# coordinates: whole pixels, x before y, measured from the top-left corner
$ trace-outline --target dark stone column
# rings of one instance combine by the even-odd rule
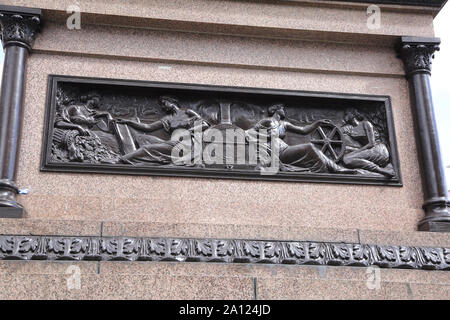
[[[23,208],[15,199],[18,189],[14,182],[16,173],[16,164],[18,155],[20,134],[23,111],[24,80],[25,80],[26,61],[34,41],[35,36],[39,29],[41,11],[38,9],[33,9],[14,7],[0,6],[0,22],[2,43],[5,51],[5,56],[1,89],[0,104],[0,218],[19,218],[23,216]]]
[[[419,157],[422,175],[422,179],[425,201],[423,207],[425,211],[425,217],[419,224],[419,230],[423,231],[444,232],[450,232],[450,222],[449,201],[444,168],[441,157],[438,135],[433,106],[432,96],[430,84],[431,66],[435,51],[439,51],[440,39],[436,38],[426,38],[402,37],[399,49],[399,53],[404,63],[410,87],[416,130],[416,137],[418,144]]]

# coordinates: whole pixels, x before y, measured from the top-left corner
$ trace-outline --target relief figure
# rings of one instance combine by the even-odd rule
[[[358,183],[400,185],[401,176],[398,165],[398,156],[393,131],[391,105],[388,97],[346,96],[323,94],[307,94],[255,89],[243,89],[190,85],[143,84],[131,82],[124,86],[115,82],[110,87],[104,80],[78,83],[62,80],[58,76],[49,101],[49,108],[46,125],[48,129],[43,168],[100,172],[113,172],[191,176],[200,176],[234,178],[254,178],[297,181],[319,180],[324,182],[343,181],[347,183]]]
[[[96,125],[100,128],[106,123],[100,118],[106,118],[108,125],[101,130],[110,131],[109,124],[112,119],[111,115],[107,112],[96,110],[99,102],[99,97],[94,95],[80,97],[81,103],[74,103],[69,101],[65,101],[56,115],[54,134],[53,138],[54,144],[57,148],[53,151],[56,155],[63,150],[67,150],[69,161],[82,161],[110,163],[117,155],[103,146],[98,136],[89,129]]]
[[[173,164],[172,154],[173,149],[178,147],[180,141],[176,140],[165,140],[149,134],[158,130],[162,129],[171,135],[177,129],[188,129],[192,131],[197,128],[194,127],[196,121],[200,121],[203,130],[209,126],[207,122],[203,120],[201,116],[192,109],[181,109],[176,99],[172,97],[162,96],[159,100],[163,110],[168,114],[159,120],[149,124],[123,119],[117,119],[115,123],[122,124],[126,124],[140,132],[146,132],[136,134],[135,139],[139,148],[135,151],[125,154],[120,157],[121,162],[132,164],[138,162],[150,162],[160,164]]]
[[[320,120],[308,125],[302,126],[295,125],[285,119],[286,117],[283,104],[277,104],[270,107],[268,111],[270,117],[262,119],[252,128],[246,131],[247,135],[250,139],[257,139],[258,135],[260,136],[266,132],[268,141],[266,144],[267,153],[270,154],[271,150],[271,143],[275,143],[279,151],[280,171],[307,171],[317,173],[330,173],[353,174],[358,173],[354,170],[345,168],[337,164],[328,157],[312,143],[304,143],[290,146],[284,140],[288,131],[303,135],[307,135],[311,133],[322,124],[327,125],[331,123],[329,120]]]
[[[356,110],[346,112],[344,119],[346,124],[341,129],[344,135],[348,136],[348,141],[353,143],[346,145],[346,150],[343,159],[345,166],[356,169],[362,169],[383,175],[390,178],[395,177],[395,172],[390,162],[390,155],[387,146],[381,141],[379,133],[369,121],[365,120],[363,116]]]

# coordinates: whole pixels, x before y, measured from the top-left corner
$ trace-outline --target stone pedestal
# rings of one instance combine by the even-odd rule
[[[354,299],[448,299],[450,244],[447,229],[447,201],[432,113],[427,72],[410,73],[398,56],[397,45],[405,34],[434,40],[432,24],[441,2],[426,3],[418,0],[411,6],[385,4],[381,6],[382,22],[379,29],[369,29],[367,22],[367,2],[325,1],[319,7],[315,1],[217,1],[185,0],[182,4],[155,0],[124,6],[123,1],[111,0],[107,6],[94,1],[80,0],[81,30],[69,30],[66,23],[68,16],[64,3],[46,0],[33,0],[26,4],[43,10],[45,25],[28,58],[28,48],[12,43],[6,47],[9,61],[5,66],[0,135],[0,213],[1,217],[23,216],[23,219],[0,219],[0,298],[119,298],[316,299],[331,298]],[[390,101],[401,176],[397,185],[339,184],[127,175],[43,171],[45,120],[52,90],[48,87],[50,75],[224,86],[228,87],[276,89],[355,96],[379,96]],[[68,288],[68,277],[80,273],[81,281]],[[17,195],[17,185],[30,189],[29,195]],[[373,274],[381,274],[381,282],[369,280]],[[57,259],[76,259],[81,261],[62,262]],[[21,215],[21,205],[26,209],[26,215]],[[17,1],[5,0],[6,4],[13,5]]]

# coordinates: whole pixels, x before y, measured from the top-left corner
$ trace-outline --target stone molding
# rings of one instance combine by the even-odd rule
[[[337,2],[355,2],[373,4],[392,4],[397,5],[414,6],[418,6],[433,7],[442,8],[448,0],[332,0],[330,1]]]
[[[442,247],[397,246],[387,245],[373,245],[353,243],[343,243],[300,241],[283,241],[211,239],[165,238],[133,237],[89,237],[30,235],[1,235],[0,240],[0,260],[63,260],[86,261],[163,261],[188,262],[256,263],[311,265],[354,266],[361,267],[378,266],[382,268],[418,269],[429,270],[443,270],[450,271],[450,248]]]

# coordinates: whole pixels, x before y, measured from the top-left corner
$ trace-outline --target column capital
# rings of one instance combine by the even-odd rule
[[[440,50],[439,46],[441,42],[439,38],[430,38],[408,37],[402,37],[398,46],[397,50],[400,58],[403,60],[407,76],[417,73],[426,73],[431,74],[432,61],[435,52]]]
[[[4,48],[11,45],[15,45],[23,47],[30,51],[34,43],[35,37],[39,30],[41,23],[41,10],[39,9],[5,6],[0,6],[0,24],[1,34],[0,32],[2,43]]]

